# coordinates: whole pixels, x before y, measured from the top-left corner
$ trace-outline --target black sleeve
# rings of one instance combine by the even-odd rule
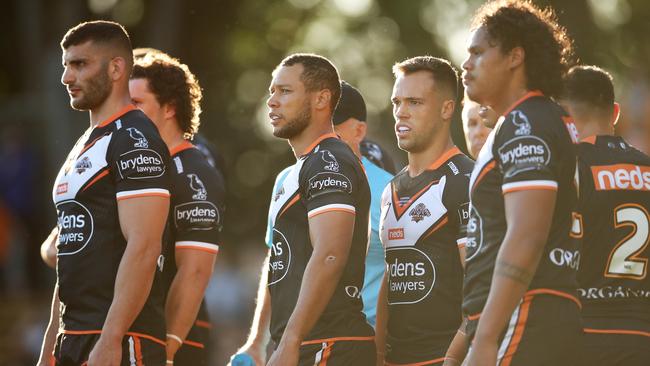
[[[458,228],[456,236],[456,241],[459,247],[463,247],[465,245],[467,238],[467,226],[469,218],[469,177],[466,175],[461,173],[454,176],[450,176],[447,184],[445,188],[445,194],[443,200],[449,214],[450,223],[453,223]]]
[[[305,204],[310,218],[322,213],[336,210],[349,212],[355,214],[355,207],[359,199],[359,178],[360,162],[355,162],[352,157],[341,154],[337,156],[329,150],[320,150],[307,158],[300,173],[300,182],[301,198]]]
[[[153,128],[122,127],[115,131],[107,155],[107,163],[111,168],[116,186],[116,198],[119,200],[143,196],[162,196],[169,197],[169,179],[167,170],[169,161],[169,154],[166,146],[162,140]]]

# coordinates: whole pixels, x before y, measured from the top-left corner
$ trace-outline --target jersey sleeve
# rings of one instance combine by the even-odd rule
[[[516,191],[533,189],[550,190],[557,190],[561,158],[557,145],[559,135],[553,132],[554,121],[549,120],[554,115],[550,112],[548,117],[541,117],[540,113],[528,115],[521,110],[516,109],[508,115],[502,125],[498,135],[500,139],[495,142],[495,156],[497,163],[503,174],[502,190],[503,194]]]
[[[453,222],[457,228],[456,239],[457,246],[461,248],[465,246],[467,239],[467,226],[469,219],[469,177],[463,174],[451,177],[448,187],[445,188],[444,203],[450,216],[450,222]]]
[[[115,131],[107,157],[107,164],[113,168],[113,177],[116,187],[116,200],[145,196],[159,196],[170,197],[169,187],[170,183],[167,170],[169,162],[169,155],[167,147],[162,140],[151,128],[124,127]]]
[[[387,211],[391,209],[392,202],[391,201],[391,197],[392,183],[389,181],[385,187],[381,195],[379,227],[378,228],[380,240],[383,247],[386,248],[386,244],[384,238],[385,236],[383,232],[385,224],[384,223],[387,215]]]
[[[197,169],[193,171],[187,171],[177,177],[179,181],[174,186],[174,198],[173,217],[176,234],[175,239],[175,249],[194,249],[216,254],[219,249],[224,203],[224,193],[223,184],[219,180],[216,172]]]
[[[309,218],[330,211],[341,211],[356,214],[355,206],[358,200],[360,180],[358,174],[361,168],[361,163],[355,164],[349,156],[336,156],[328,150],[321,150],[308,157],[300,173],[300,190],[301,197],[307,209]]]

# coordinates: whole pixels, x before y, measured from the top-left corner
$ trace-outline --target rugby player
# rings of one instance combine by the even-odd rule
[[[453,144],[450,133],[450,125],[458,97],[458,73],[447,60],[421,55],[396,64],[393,69],[396,78],[392,94],[393,113],[395,120],[395,132],[399,148],[408,152],[408,166],[396,175],[385,189],[381,199],[380,237],[384,247],[387,269],[380,293],[376,328],[378,356],[377,365],[384,365],[384,348],[386,365],[442,365],[446,352],[462,320],[461,308],[464,254],[467,221],[469,217],[468,186],[473,162]]]
[[[154,122],[170,152],[172,164],[170,169],[171,183],[171,214],[164,272],[169,288],[165,308],[167,331],[167,361],[180,365],[206,365],[209,357],[206,350],[209,340],[210,323],[202,299],[210,278],[219,247],[219,235],[224,209],[224,183],[220,175],[209,163],[205,156],[189,141],[198,130],[202,92],[197,80],[186,65],[164,53],[159,51],[148,53],[145,57],[137,58],[129,84],[130,93],[134,104],[145,112]]]
[[[583,246],[580,257],[565,258],[578,267],[579,294],[583,305],[582,314],[585,336],[584,365],[647,365],[650,361],[650,279],[647,275],[650,252],[648,248],[650,213],[650,158],[620,137],[614,135],[614,127],[619,115],[619,106],[615,101],[611,75],[605,71],[593,66],[578,66],[571,69],[565,79],[565,90],[561,102],[573,118],[582,141],[578,146],[579,172],[579,197],[577,234],[582,236]]]
[[[496,116],[494,116],[494,111],[487,107],[484,107],[477,103],[472,101],[465,97],[463,104],[462,117],[463,128],[467,149],[467,150],[472,158],[476,159],[488,136],[491,130],[487,125],[492,126],[496,123]],[[483,121],[483,119],[490,119],[494,119],[491,121]]]
[[[550,98],[558,95],[562,88],[562,78],[568,69],[571,53],[571,43],[564,31],[556,22],[552,9],[541,10],[527,1],[494,1],[481,6],[473,19],[468,58],[463,63],[463,79],[468,97],[479,104],[488,106],[501,116],[480,152],[470,179],[471,216],[468,225],[467,257],[463,309],[468,318],[467,331],[473,342],[466,362],[470,365],[574,365],[579,354],[582,331],[576,281],[576,267],[572,261],[558,261],[556,257],[567,258],[579,255],[579,242],[570,237],[572,214],[577,198],[573,181],[576,163],[574,142],[578,141],[575,128],[559,105]]]
[[[165,365],[165,332],[163,308],[163,288],[160,281],[161,241],[169,207],[168,152],[155,126],[144,114],[132,105],[127,83],[133,66],[133,57],[130,39],[122,26],[113,22],[95,21],[82,23],[68,31],[61,42],[64,70],[61,81],[67,88],[72,109],[89,111],[90,127],[78,140],[56,178],[53,192],[58,218],[58,228],[48,239],[57,241],[57,277],[50,323],[47,330],[40,362],[47,364],[49,341],[55,336],[54,356],[56,365],[115,365],[132,362]],[[59,330],[55,319],[60,316]]]
[[[370,191],[361,163],[352,150],[333,133],[332,116],[340,96],[341,88],[337,70],[326,58],[311,54],[293,54],[284,59],[274,71],[267,103],[274,136],[287,139],[297,159],[296,164],[290,167],[271,203],[272,243],[268,260],[268,274],[260,280],[267,280],[269,304],[257,308],[270,308],[271,337],[276,347],[267,365],[283,366],[325,364],[332,365],[374,365],[375,351],[372,328],[368,325],[362,312],[363,303],[358,295],[363,285],[364,263],[368,242]],[[258,305],[263,303],[258,297]]]

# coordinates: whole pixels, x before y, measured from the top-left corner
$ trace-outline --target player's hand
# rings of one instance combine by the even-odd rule
[[[120,366],[122,355],[122,346],[121,341],[112,341],[106,340],[100,337],[90,353],[87,366]]]
[[[262,346],[254,342],[249,344],[248,342],[238,350],[237,353],[231,356],[229,366],[265,366],[266,357],[265,350],[263,350]]]
[[[476,339],[473,343],[469,353],[462,366],[495,366],[497,359],[497,346],[496,342],[481,342]]]
[[[227,366],[265,366],[260,362],[255,360],[252,356],[247,353],[238,353],[232,356],[231,355],[230,361]]]
[[[281,341],[278,347],[272,355],[271,358],[267,364],[267,366],[297,366],[299,361],[299,351],[300,345],[299,343],[290,345],[285,342]]]

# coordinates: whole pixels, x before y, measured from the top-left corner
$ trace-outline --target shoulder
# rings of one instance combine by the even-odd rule
[[[315,147],[304,159],[303,170],[306,169],[310,171],[321,171],[339,173],[342,169],[347,170],[352,169],[356,170],[361,168],[361,162],[346,143],[337,138],[326,138]]]
[[[504,116],[504,121],[500,127],[500,131],[518,136],[524,136],[560,128],[563,128],[563,117],[565,113],[561,107],[555,102],[549,98],[544,96],[535,96],[526,100]]]

